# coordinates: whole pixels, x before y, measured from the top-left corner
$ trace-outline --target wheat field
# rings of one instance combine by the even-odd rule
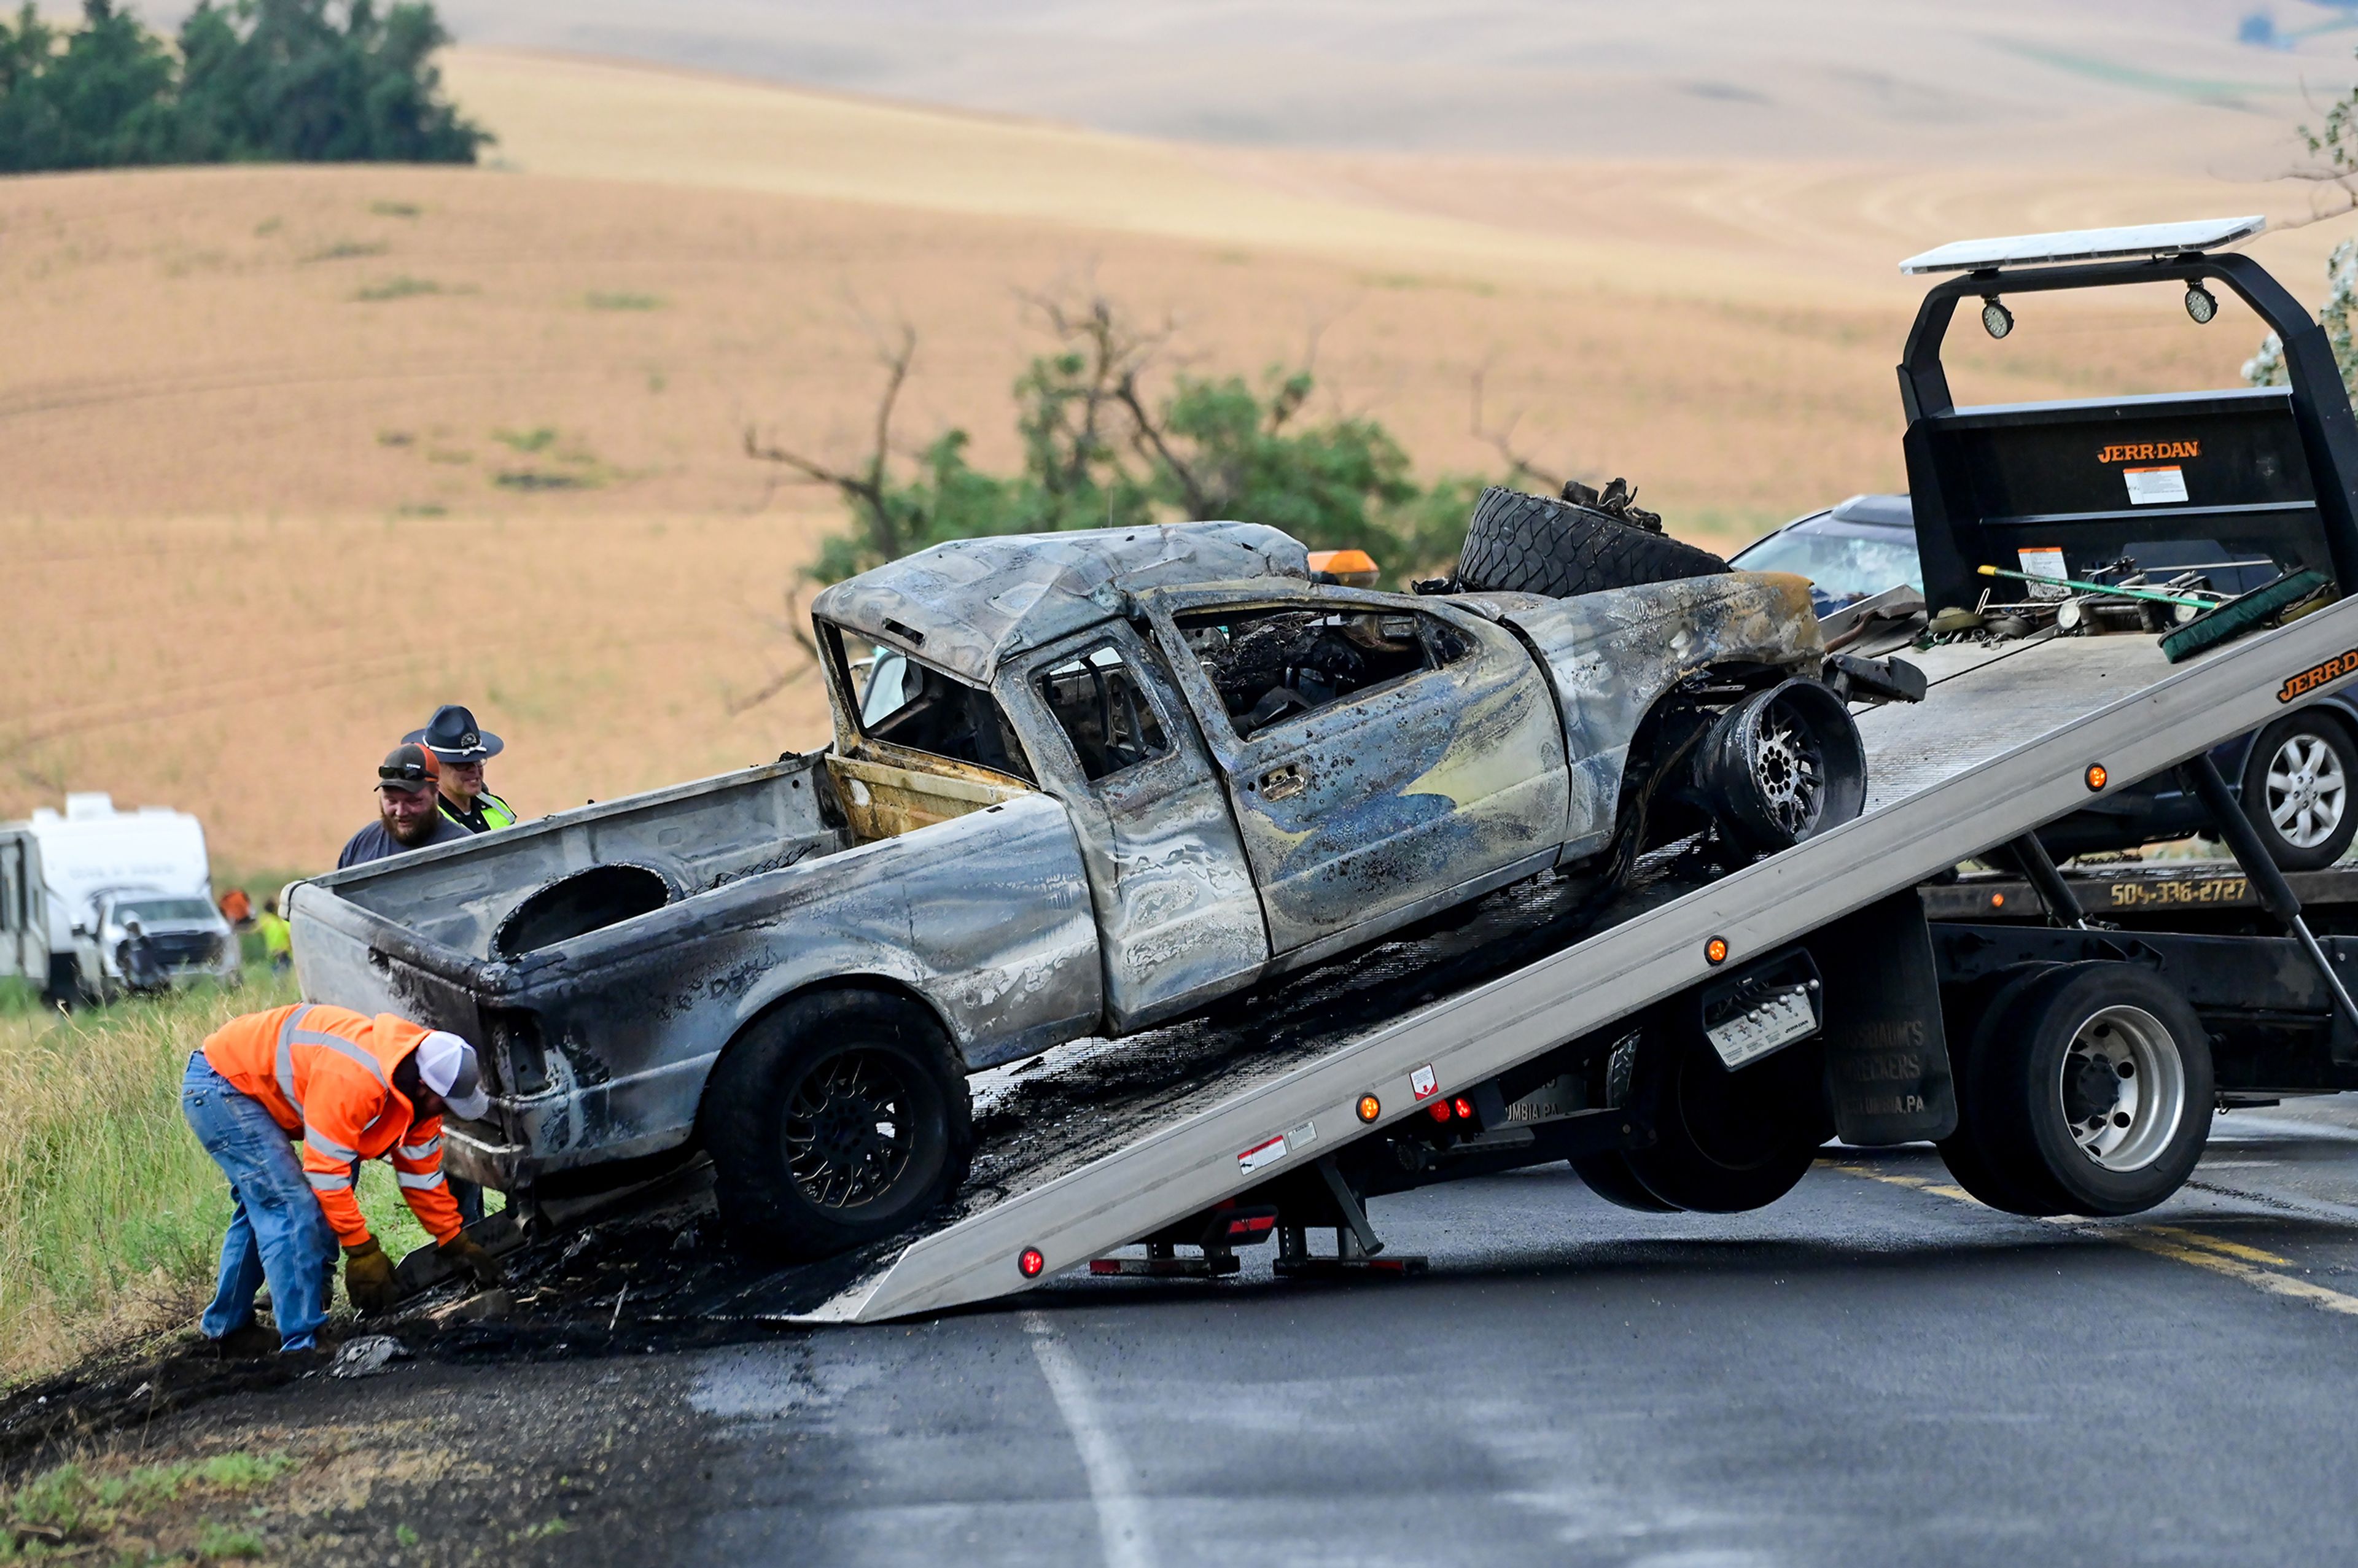
[[[374,761],[439,701],[466,701],[511,743],[491,783],[529,814],[763,760],[824,736],[815,682],[744,701],[795,668],[786,596],[836,503],[742,455],[747,428],[840,462],[861,453],[878,383],[876,341],[906,321],[920,347],[896,431],[907,447],[962,425],[986,464],[1011,460],[1010,381],[1044,340],[1026,297],[1099,291],[1174,334],[1166,367],[1245,371],[1314,354],[1324,407],[1382,419],[1432,474],[1499,470],[1494,436],[1562,472],[1629,476],[1678,532],[1722,546],[1844,493],[1902,486],[1892,365],[1915,294],[1892,265],[1904,254],[1965,234],[2241,211],[2299,213],[2307,189],[2218,181],[2193,166],[2123,170],[2134,149],[2091,148],[2088,168],[1409,157],[1197,147],[593,61],[461,49],[449,60],[453,92],[503,137],[493,168],[222,168],[0,180],[0,553],[17,580],[0,633],[11,698],[0,709],[0,818],[81,788],[199,812],[222,860],[319,866],[370,814]],[[1959,342],[1961,395],[2006,399],[2229,383],[2256,334],[2234,311],[2200,330],[2166,298],[2082,309],[2038,301],[2005,346]],[[2260,253],[2312,298],[2335,231],[2323,224],[2263,240]]]

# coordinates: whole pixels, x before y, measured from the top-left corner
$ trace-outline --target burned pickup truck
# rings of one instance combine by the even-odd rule
[[[1320,582],[1301,543],[1269,526],[1214,523],[950,542],[828,589],[813,607],[835,738],[827,749],[325,876],[292,890],[296,954],[306,997],[412,1014],[483,1043],[495,1092],[489,1117],[448,1130],[450,1166],[494,1187],[546,1196],[594,1189],[704,1151],[733,1225],[793,1255],[822,1255],[899,1228],[959,1185],[971,1145],[965,1076],[1087,1036],[1118,1037],[1193,1011],[1546,870],[1571,867],[1608,884],[1643,848],[1685,837],[1737,863],[1855,816],[1865,797],[1863,752],[1844,699],[1876,673],[1825,652],[1802,579],[1725,569],[1559,597],[1438,584],[1407,596]]]

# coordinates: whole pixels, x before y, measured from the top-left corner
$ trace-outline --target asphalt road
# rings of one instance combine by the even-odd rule
[[[700,1353],[670,1368],[704,1418],[691,1503],[671,1528],[678,1561],[812,1564],[1157,1563],[1605,1563],[1704,1565],[2082,1563],[2345,1563],[2358,1559],[2358,1506],[2347,1479],[2358,1440],[2358,1108],[2330,1103],[2223,1117],[2197,1182],[2169,1207],[2134,1221],[2050,1223],[2004,1217],[1965,1200],[1929,1149],[1830,1153],[1790,1198],[1750,1217],[1639,1216],[1602,1205],[1563,1166],[1379,1200],[1372,1216],[1392,1250],[1429,1255],[1430,1274],[1343,1286],[1277,1281],[1259,1266],[1222,1284],[1064,1279],[1011,1307]]]

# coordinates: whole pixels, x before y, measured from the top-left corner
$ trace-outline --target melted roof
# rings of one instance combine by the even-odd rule
[[[1200,522],[1130,528],[991,536],[946,542],[834,585],[814,600],[813,614],[979,684],[988,684],[1002,659],[1124,613],[1123,594],[1130,590],[1278,578],[1308,580],[1306,546],[1274,527],[1238,522]]]

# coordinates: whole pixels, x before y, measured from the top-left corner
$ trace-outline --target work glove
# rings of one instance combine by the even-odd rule
[[[345,1291],[351,1303],[360,1313],[385,1312],[394,1305],[397,1294],[393,1263],[373,1237],[359,1246],[345,1246]]]
[[[505,1274],[503,1265],[481,1246],[460,1234],[437,1246],[437,1256],[452,1269],[471,1274],[478,1289],[487,1289],[505,1284]]]

